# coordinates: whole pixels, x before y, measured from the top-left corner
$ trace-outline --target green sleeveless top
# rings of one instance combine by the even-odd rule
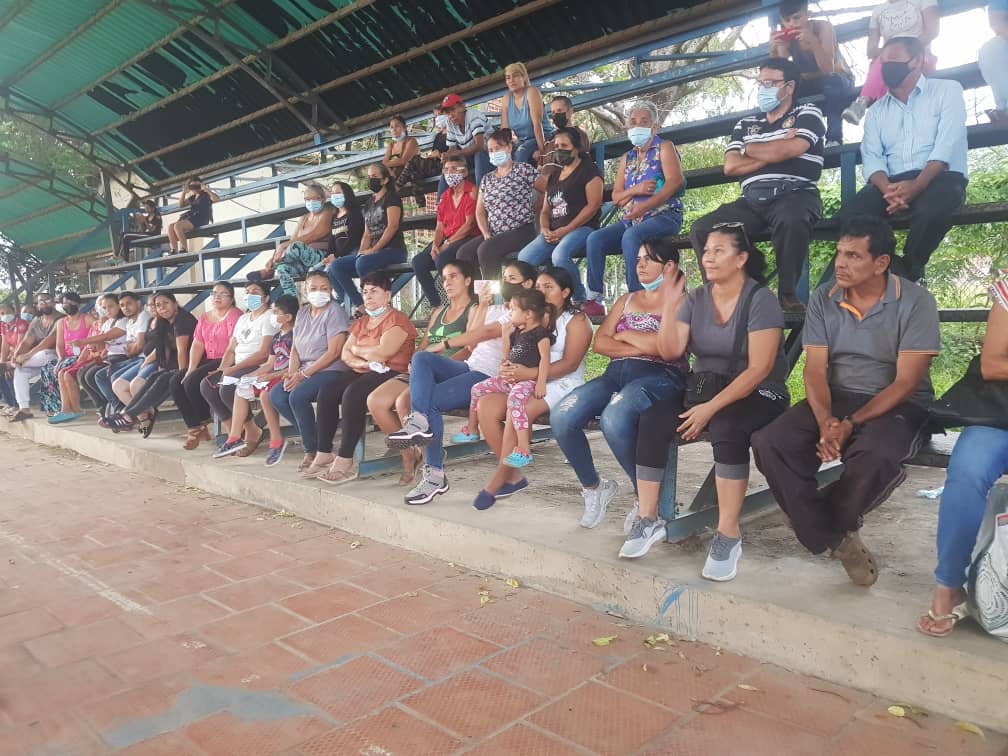
[[[470,302],[458,318],[446,324],[443,319],[447,310],[447,306],[440,309],[428,333],[428,344],[436,344],[441,342],[445,339],[465,332],[470,311],[475,303]],[[459,351],[459,348],[444,349],[443,354],[449,358]]]

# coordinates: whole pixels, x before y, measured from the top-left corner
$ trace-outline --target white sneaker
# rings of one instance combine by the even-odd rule
[[[585,505],[585,512],[580,522],[581,526],[589,529],[597,527],[604,518],[607,508],[617,493],[618,487],[617,482],[604,479],[600,479],[598,486],[594,489],[583,489],[582,494]]]
[[[738,562],[741,556],[741,538],[733,539],[724,536],[716,531],[702,572],[702,578],[720,582],[729,581],[736,577]]]
[[[639,502],[635,500],[632,508],[626,515],[623,525],[623,533],[625,536],[629,536],[635,523],[639,518]]]
[[[666,535],[665,521],[661,519],[639,518],[634,524],[632,529],[620,550],[619,556],[623,558],[636,558],[644,556],[654,544],[665,539]]]

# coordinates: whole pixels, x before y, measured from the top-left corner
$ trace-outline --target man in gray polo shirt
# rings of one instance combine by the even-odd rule
[[[904,463],[918,451],[933,394],[928,367],[940,348],[939,319],[934,299],[926,290],[887,271],[896,248],[892,230],[883,219],[858,215],[846,222],[837,245],[836,280],[817,289],[809,304],[803,335],[806,358],[804,377],[807,398],[751,437],[755,459],[778,503],[788,516],[800,542],[813,553],[828,551],[841,561],[853,583],[870,586],[878,577],[876,562],[858,535],[863,515],[881,504],[905,478]],[[840,479],[819,491],[815,475],[821,464],[839,459],[845,464]]]

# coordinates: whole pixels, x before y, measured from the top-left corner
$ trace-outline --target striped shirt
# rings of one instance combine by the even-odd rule
[[[764,143],[787,138],[788,130],[795,129],[798,136],[806,140],[809,146],[804,153],[780,162],[768,165],[741,179],[740,184],[743,189],[763,181],[799,181],[815,186],[818,182],[822,172],[825,129],[825,120],[819,108],[810,104],[801,104],[789,111],[778,121],[770,124],[765,113],[759,113],[742,118],[734,128],[726,152],[741,152],[745,145]]]
[[[468,108],[465,113],[465,119],[463,127],[459,127],[454,120],[449,119],[446,134],[448,146],[463,150],[469,148],[477,135],[484,134],[487,128],[486,116],[478,110]]]

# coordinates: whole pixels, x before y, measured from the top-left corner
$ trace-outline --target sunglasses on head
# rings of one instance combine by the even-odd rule
[[[745,243],[746,250],[752,249],[753,245],[745,229],[744,223],[736,221],[732,222],[723,222],[715,224],[711,227],[711,232],[718,231],[738,232],[742,237]]]

